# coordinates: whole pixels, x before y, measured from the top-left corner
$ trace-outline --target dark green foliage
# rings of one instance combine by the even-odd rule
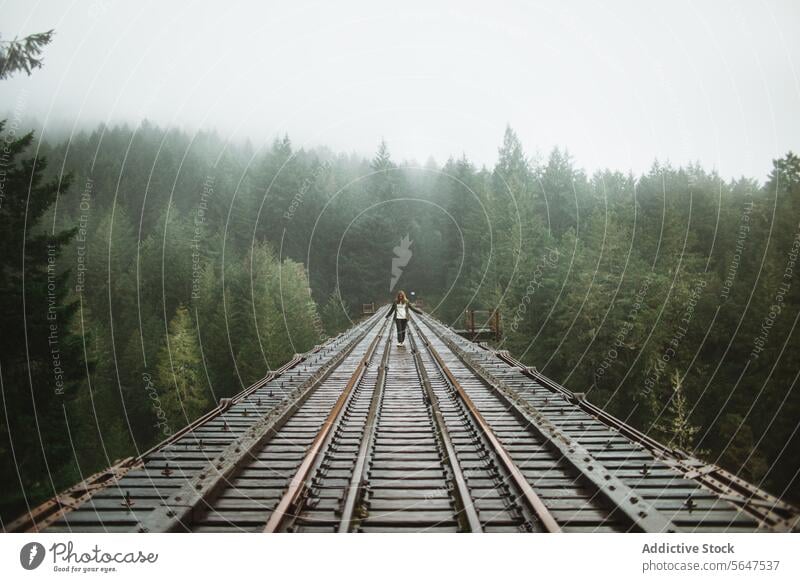
[[[327,335],[333,337],[344,331],[352,325],[353,321],[346,304],[339,293],[336,290],[329,298],[327,302],[322,307],[320,315],[322,319],[324,329]]]
[[[588,178],[563,151],[555,151],[541,163],[529,160],[513,130],[507,129],[495,169],[476,168],[466,158],[422,166],[394,161],[384,143],[372,160],[294,148],[287,137],[259,150],[227,143],[212,133],[189,135],[144,123],[137,128],[105,127],[57,145],[42,145],[56,168],[63,164],[74,175],[73,186],[40,224],[54,198],[54,186],[38,186],[28,216],[31,259],[44,269],[40,232],[54,225],[62,252],[59,302],[65,322],[81,306],[69,329],[77,340],[75,399],[53,410],[68,415],[77,450],[59,456],[57,488],[118,458],[150,447],[223,398],[241,390],[290,358],[348,327],[366,302],[385,303],[397,290],[414,291],[438,317],[457,325],[464,309],[501,309],[505,331],[502,347],[659,439],[691,450],[797,500],[797,421],[800,405],[796,383],[800,292],[795,259],[800,215],[800,162],[792,153],[778,161],[766,185],[743,179],[730,183],[695,166],[680,169],[656,164],[639,178],[607,170]],[[19,247],[27,184],[33,162],[18,171],[16,190],[6,189],[3,211],[15,213],[1,243]],[[12,318],[21,317],[18,277],[20,249],[3,252],[4,307]],[[30,401],[26,370],[2,361],[6,390],[17,390],[15,407]],[[31,502],[51,492],[41,462],[23,477]],[[20,359],[22,323],[15,319],[2,339]],[[6,443],[2,455],[12,477],[5,499],[21,499]],[[39,351],[37,363],[44,367],[47,353]],[[23,450],[41,450],[36,441]]]
[[[157,364],[157,379],[161,391],[160,398],[166,418],[173,421],[177,426],[183,426],[207,410],[210,402],[197,341],[197,337],[192,319],[186,306],[180,305],[170,323],[167,344],[161,349]]]
[[[44,157],[24,159],[33,136],[9,141],[3,161],[0,293],[3,297],[0,348],[5,409],[0,417],[3,520],[31,505],[117,460],[149,448],[214,406],[219,398],[231,396],[292,357],[322,341],[323,332],[302,263],[276,255],[281,241],[255,228],[258,193],[253,185],[236,189],[249,153],[243,149],[230,148],[213,135],[199,135],[192,141],[184,133],[159,130],[146,123],[136,130],[108,127],[55,146],[40,144],[54,161],[48,168],[66,167],[73,171],[70,180],[53,173],[48,182]],[[61,375],[54,372],[48,315],[57,322]],[[259,166],[276,168],[274,157],[288,155],[284,147],[267,153]],[[289,193],[308,167],[304,158],[284,189]]]
[[[56,229],[52,222],[42,220],[59,193],[59,182],[45,177],[46,159],[31,159],[33,137],[31,133],[16,139],[3,131],[4,123],[0,122],[0,282],[0,375],[3,409],[0,419],[0,482],[3,505],[21,506],[24,502],[19,486],[21,480],[34,498],[55,494],[55,489],[65,478],[70,479],[71,440],[66,421],[67,409],[78,388],[78,382],[84,371],[80,338],[72,333],[72,321],[79,305],[68,295],[69,261],[64,250],[76,233],[74,229]],[[61,188],[67,188],[69,179],[60,180]]]
[[[781,494],[798,500],[797,459],[789,452],[796,449],[800,400],[796,388],[800,284],[797,273],[800,244],[800,163],[792,153],[777,161],[770,179],[762,188],[748,179],[730,183],[697,167],[682,169],[656,165],[638,180],[604,171],[587,183],[562,156],[554,154],[543,168],[529,170],[547,184],[549,224],[530,223],[517,277],[513,277],[501,303],[506,321],[505,347],[575,391],[587,392],[590,399],[659,439],[687,449]],[[499,255],[512,252],[500,247]]]

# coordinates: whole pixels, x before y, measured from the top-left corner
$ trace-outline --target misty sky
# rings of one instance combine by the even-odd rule
[[[580,167],[645,171],[655,158],[680,163],[697,160],[727,177],[745,175],[764,179],[773,158],[800,147],[800,1],[634,2],[286,2],[121,2],[94,0],[83,2],[21,0],[1,3],[0,32],[3,39],[54,28],[58,35],[46,51],[44,69],[0,83],[0,111],[19,110],[50,128],[144,119],[188,129],[213,128],[232,139],[251,137],[258,144],[287,132],[296,145],[326,145],[336,150],[371,155],[384,137],[396,160],[440,161],[463,153],[478,164],[493,165],[506,123],[518,132],[529,155],[545,154],[555,145],[567,147]]]

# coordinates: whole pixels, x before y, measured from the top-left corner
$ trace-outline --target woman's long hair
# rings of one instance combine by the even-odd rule
[[[396,298],[396,302],[399,303],[408,303],[408,300],[403,290],[399,291]]]

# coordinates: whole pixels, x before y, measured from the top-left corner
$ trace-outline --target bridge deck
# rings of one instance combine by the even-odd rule
[[[565,531],[569,532],[680,531],[785,531],[797,527],[797,510],[728,472],[660,444],[508,356],[466,340],[426,314],[413,320],[405,347],[396,347],[383,308],[345,333],[304,354],[137,459],[130,459],[94,476],[10,524],[11,531],[90,532],[113,531]]]

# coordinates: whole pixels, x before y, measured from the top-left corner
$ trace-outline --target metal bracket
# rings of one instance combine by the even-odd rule
[[[61,519],[64,515],[72,511],[93,497],[97,492],[115,484],[126,474],[133,469],[141,467],[141,461],[133,457],[129,457],[119,461],[110,467],[92,475],[76,485],[59,494],[8,524],[6,532],[39,532]]]

